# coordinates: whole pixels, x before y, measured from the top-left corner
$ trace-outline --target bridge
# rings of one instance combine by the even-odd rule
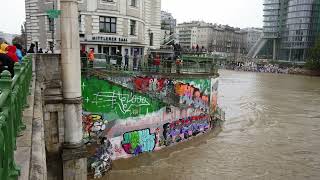
[[[2,72],[0,79],[0,180],[22,179],[43,180],[47,179],[82,180],[90,178],[99,178],[109,171],[113,160],[133,157],[145,153],[153,152],[184,141],[213,129],[224,119],[224,113],[217,107],[218,75],[215,59],[183,56],[181,62],[173,62],[162,58],[160,66],[153,66],[151,61],[145,61],[142,57],[138,63],[131,63],[137,61],[136,57],[130,60],[130,67],[122,67],[119,62],[124,61],[126,57],[110,57],[98,59],[92,63],[80,58],[80,43],[78,33],[78,8],[76,0],[60,0],[61,10],[61,54],[35,54],[26,56],[21,65],[15,65],[15,73],[13,79],[7,71]]]
[[[125,134],[135,129],[149,129],[149,134],[161,130],[164,124],[179,121],[184,122],[183,118],[190,118],[211,117],[214,119],[224,119],[224,112],[217,107],[216,100],[218,72],[213,58],[190,56],[182,56],[182,64],[162,59],[159,69],[149,63],[140,63],[139,68],[135,69],[131,66],[127,68],[110,63],[111,57],[94,62],[92,67],[87,63],[82,64],[82,78],[81,82],[82,96],[82,118],[78,119],[83,126],[83,142],[87,145],[72,152],[63,150],[65,142],[64,138],[66,134],[65,119],[66,104],[70,103],[63,98],[63,72],[61,54],[33,54],[25,57],[21,65],[15,65],[15,76],[11,79],[11,74],[6,71],[2,72],[0,80],[0,127],[1,159],[2,165],[0,173],[1,179],[62,179],[62,168],[66,161],[81,157],[88,160],[88,164],[93,167],[88,169],[89,176],[97,176],[97,168],[104,168],[97,159],[96,149],[101,148],[98,142],[103,136],[112,139],[114,154],[111,159],[129,158],[136,150],[138,154],[148,150],[127,149],[114,151],[117,142],[121,148],[121,141],[115,142],[119,134]],[[171,144],[175,144],[177,140],[168,139],[164,139],[148,151],[155,151]],[[207,120],[199,120],[192,123],[199,126]],[[139,127],[129,125],[133,121],[137,121]],[[79,59],[78,62],[88,62],[87,59]],[[157,129],[154,125],[159,123],[163,124]],[[126,127],[122,126],[123,121],[127,123]],[[97,127],[105,127],[97,131]],[[194,135],[199,132],[193,131]],[[148,119],[153,118],[154,122]],[[211,123],[211,118],[207,121]]]

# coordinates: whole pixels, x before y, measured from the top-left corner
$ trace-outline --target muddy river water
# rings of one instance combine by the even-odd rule
[[[111,173],[103,178],[106,180],[179,180],[241,180],[259,179],[274,180],[280,179],[297,180],[309,179],[320,180],[320,78],[304,76],[269,74],[261,74],[248,72],[222,71],[220,73],[219,92],[219,104],[226,112],[226,121],[220,133],[216,136],[213,132],[193,140],[156,153],[146,154],[133,159],[116,162]]]

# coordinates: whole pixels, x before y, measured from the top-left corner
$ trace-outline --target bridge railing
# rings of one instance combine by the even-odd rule
[[[175,60],[161,58],[159,67],[153,64],[153,59],[146,58],[145,60],[142,56],[131,57],[117,56],[109,56],[100,54],[94,57],[96,58],[91,62],[85,57],[81,58],[82,70],[85,71],[92,68],[97,69],[102,69],[106,70],[110,72],[126,72],[130,71],[135,72],[139,71],[141,72],[158,73],[181,74],[205,74],[212,75],[217,74],[217,67],[215,63],[212,59],[208,58],[199,57],[193,56],[195,57],[182,57],[182,62],[177,64]]]
[[[16,179],[20,175],[20,171],[19,167],[15,164],[14,157],[14,152],[16,148],[16,138],[26,127],[22,121],[22,113],[27,104],[27,97],[29,93],[29,88],[32,77],[32,61],[31,56],[27,56],[23,58],[22,64],[15,64],[14,69],[15,74],[13,78],[11,78],[11,74],[7,71],[3,71],[0,76],[0,142],[0,179],[2,180],[12,179]]]

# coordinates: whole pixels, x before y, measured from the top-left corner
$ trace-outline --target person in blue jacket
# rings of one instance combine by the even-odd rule
[[[19,60],[20,65],[22,62],[23,55],[22,50],[22,46],[20,44],[16,44],[14,45],[16,48],[16,54]]]

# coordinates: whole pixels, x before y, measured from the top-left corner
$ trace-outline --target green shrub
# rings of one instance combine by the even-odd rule
[[[320,71],[320,60],[307,60],[306,65],[305,63],[305,68],[311,70]]]

